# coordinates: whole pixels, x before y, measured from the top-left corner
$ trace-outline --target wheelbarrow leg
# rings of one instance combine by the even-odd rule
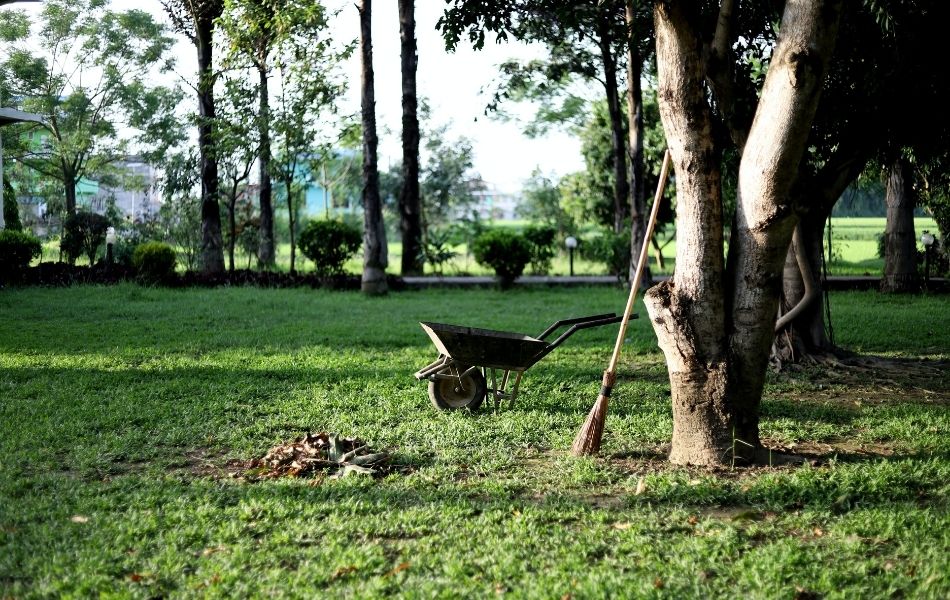
[[[509,409],[513,409],[515,402],[519,389],[519,387],[524,371],[518,371],[516,376],[515,381],[510,394],[509,405]]]

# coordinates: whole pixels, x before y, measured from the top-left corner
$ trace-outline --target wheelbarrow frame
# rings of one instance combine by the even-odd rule
[[[428,322],[420,323],[440,353],[438,358],[415,373],[416,379],[434,382],[441,380],[454,380],[463,388],[463,380],[476,372],[480,374],[486,384],[486,398],[490,398],[496,411],[506,399],[510,408],[514,406],[524,373],[579,330],[621,322],[622,317],[611,313],[562,319],[553,323],[536,337],[508,332]],[[566,324],[571,326],[549,344],[544,340]],[[511,376],[514,372],[515,376],[510,389]]]

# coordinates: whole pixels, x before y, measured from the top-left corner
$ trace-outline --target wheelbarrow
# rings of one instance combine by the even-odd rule
[[[432,404],[442,410],[468,409],[473,411],[479,408],[489,394],[496,411],[506,399],[510,408],[514,406],[524,372],[541,360],[579,330],[621,322],[622,317],[610,313],[583,317],[564,319],[555,322],[536,337],[516,333],[429,322],[419,323],[439,352],[438,358],[415,373],[417,380],[429,380],[428,392]],[[551,343],[544,340],[566,324],[571,326]]]

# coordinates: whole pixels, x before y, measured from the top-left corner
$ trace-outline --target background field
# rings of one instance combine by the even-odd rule
[[[406,292],[384,298],[306,290],[221,289],[172,291],[124,286],[0,291],[0,528],[0,596],[245,597],[249,596],[440,597],[752,597],[947,597],[950,476],[950,316],[944,296],[888,297],[870,293],[832,293],[837,340],[848,348],[889,356],[891,367],[869,370],[830,365],[770,377],[763,406],[763,435],[771,446],[816,457],[816,466],[712,472],[669,468],[662,458],[671,433],[668,381],[647,322],[634,321],[607,426],[603,458],[577,460],[564,452],[597,393],[613,330],[584,331],[527,374],[520,404],[511,412],[437,413],[410,373],[435,357],[433,348],[416,323],[422,318],[535,333],[557,317],[620,309],[624,292],[613,289]],[[262,455],[270,446],[312,430],[360,436],[375,448],[388,449],[408,472],[381,479],[243,481],[233,463]]]
[[[878,237],[884,232],[885,218],[850,218],[832,218],[832,235],[833,259],[829,266],[829,274],[845,276],[850,275],[880,276],[883,271],[884,260],[878,256]],[[463,244],[452,247],[458,256],[443,268],[444,275],[492,275],[491,271],[477,263],[468,252],[467,246]],[[578,275],[605,275],[605,266],[586,260],[576,251],[573,271]],[[650,259],[651,268],[660,273],[671,274],[675,265],[676,240],[672,240],[664,246],[665,268],[659,270],[653,250]],[[398,273],[401,259],[401,244],[396,241],[388,244],[390,273]],[[566,275],[570,272],[568,256],[562,251],[553,261],[551,275]],[[278,270],[289,270],[290,244],[284,243],[278,246]],[[925,230],[937,233],[936,222],[931,218],[915,218],[915,229],[918,237]],[[58,242],[44,244],[42,261],[59,261]],[[256,268],[256,261],[238,251],[235,258],[236,268]],[[358,255],[344,266],[349,273],[360,273],[362,269],[362,258]],[[313,269],[313,264],[297,251],[297,270],[306,272]],[[501,226],[517,228],[526,224],[520,221],[511,223],[497,223]],[[432,274],[432,267],[426,264],[426,274]],[[80,259],[77,264],[88,264],[87,259]],[[179,263],[179,271],[185,267]]]

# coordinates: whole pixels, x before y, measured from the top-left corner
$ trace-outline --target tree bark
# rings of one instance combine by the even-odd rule
[[[744,150],[739,172],[736,224],[730,245],[729,268],[732,281],[730,393],[735,413],[735,437],[743,441],[743,449],[760,447],[758,433],[759,408],[771,344],[774,338],[775,317],[781,290],[781,274],[797,218],[792,201],[793,191],[837,33],[841,12],[841,0],[817,0],[810,3],[790,2],[786,4],[776,47]]]
[[[817,292],[813,299],[787,326],[778,332],[773,349],[773,359],[778,366],[788,362],[797,362],[808,356],[838,353],[832,340],[825,332],[831,328],[825,321],[822,274],[823,256],[823,240],[826,222],[835,204],[847,188],[862,172],[876,143],[865,135],[871,124],[853,123],[851,131],[838,140],[838,147],[819,171],[807,181],[799,181],[796,187],[800,190],[798,205],[807,209],[801,216],[799,224],[802,243],[813,285]],[[792,243],[787,253],[783,277],[782,312],[792,311],[805,297],[805,284],[795,247]]]
[[[399,199],[400,226],[402,238],[402,250],[401,271],[403,275],[421,275],[424,267],[421,259],[422,235],[420,213],[419,158],[420,133],[417,112],[417,95],[416,76],[418,60],[415,32],[414,0],[398,0],[400,27],[402,91],[402,108],[403,184]]]
[[[613,54],[613,45],[608,23],[601,23],[598,42],[604,71],[604,83],[607,100],[608,111],[611,124],[611,143],[614,167],[614,203],[615,207],[614,220],[614,233],[621,233],[629,199],[629,185],[626,164],[626,145],[624,141],[624,130],[617,83],[616,60]]]
[[[791,202],[793,185],[796,180],[840,18],[840,0],[786,3],[777,43],[740,164],[737,211],[730,244],[728,270],[724,273],[719,151],[714,141],[710,107],[705,100],[704,65],[696,7],[684,0],[669,0],[655,4],[660,111],[677,174],[677,230],[679,239],[691,242],[677,245],[677,269],[672,279],[650,289],[645,299],[670,374],[674,419],[673,443],[670,458],[673,463],[711,465],[754,459],[759,454],[758,413],[781,287],[781,272],[797,218]]]
[[[200,260],[201,272],[208,274],[220,274],[225,270],[219,201],[219,179],[213,132],[215,116],[215,106],[213,94],[213,85],[215,76],[213,70],[213,42],[214,20],[221,15],[221,10],[213,11],[199,11],[195,25],[195,40],[198,57],[198,80],[200,173],[202,194],[201,215],[201,226],[202,236]]]
[[[361,0],[358,7],[360,18],[360,35],[362,99],[363,157],[364,252],[364,259],[361,289],[366,294],[383,294],[387,292],[387,283],[385,270],[387,265],[387,251],[379,187],[377,151],[378,142],[375,113],[374,78],[371,29],[372,17],[372,0]]]
[[[74,172],[68,168],[64,168],[63,173],[63,181],[65,194],[66,210],[67,216],[76,214],[77,205],[76,190],[77,180]]]
[[[714,142],[712,114],[704,96],[701,39],[681,2],[657,3],[654,11],[659,82],[660,111],[676,173],[678,238],[692,242],[677,245],[677,266],[673,278],[650,289],[645,296],[645,302],[666,359],[670,379],[674,421],[670,461],[680,464],[721,464],[731,443],[731,418],[726,393],[728,363],[725,340],[725,310],[723,284],[724,261],[723,256],[721,178],[719,154]]]
[[[823,209],[805,214],[799,223],[801,252],[806,259],[810,284],[817,293],[809,303],[803,306],[802,312],[780,331],[776,332],[777,337],[772,357],[779,364],[799,361],[803,356],[829,353],[834,349],[825,329],[821,275],[824,225],[828,214]],[[781,302],[782,314],[788,313],[806,299],[806,285],[794,240],[787,251],[783,272],[783,288]]]
[[[295,235],[296,221],[296,211],[294,206],[293,191],[293,180],[291,174],[291,178],[285,180],[285,184],[288,212],[288,223],[290,246],[290,275],[296,274],[295,264],[296,252],[296,239]],[[295,167],[288,172],[295,173]]]
[[[629,183],[631,226],[631,255],[629,279],[633,280],[639,255],[643,244],[649,242],[645,238],[646,232],[643,152],[644,132],[643,125],[641,80],[642,59],[640,55],[635,32],[636,28],[633,0],[626,0],[625,5],[626,22],[628,30],[627,77],[628,143],[628,149],[630,166],[629,173]],[[642,278],[643,286],[649,286],[652,282],[652,274],[647,262]]]
[[[270,118],[268,81],[268,76],[266,65],[258,64],[259,82],[259,133],[260,139],[259,162],[259,196],[260,224],[259,237],[260,241],[258,258],[261,268],[268,269],[272,268],[275,263],[274,213],[272,200],[271,159]]]
[[[887,216],[885,234],[885,258],[884,273],[881,283],[881,290],[885,292],[916,292],[920,285],[916,262],[916,240],[913,215],[916,204],[916,193],[913,187],[912,167],[906,159],[899,158],[890,165],[886,186],[886,196]]]

